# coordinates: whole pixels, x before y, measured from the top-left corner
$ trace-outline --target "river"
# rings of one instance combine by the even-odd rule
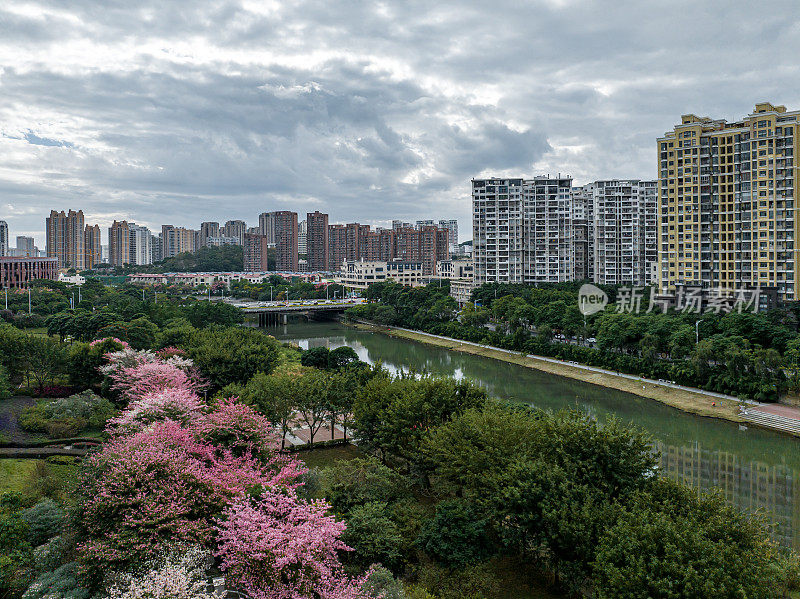
[[[363,361],[373,363],[380,361],[389,371],[410,370],[470,379],[484,387],[493,396],[527,403],[546,409],[578,408],[601,420],[614,416],[622,421],[640,426],[649,432],[661,454],[661,469],[667,475],[701,489],[716,487],[721,489],[729,501],[747,510],[763,510],[775,526],[774,537],[780,544],[800,550],[800,442],[795,439],[756,428],[745,428],[730,422],[689,415],[654,401],[626,393],[483,357],[471,355],[371,332],[353,329],[337,323],[299,323],[263,329],[279,339],[296,342],[303,348],[325,346],[331,349],[344,345],[352,347]]]

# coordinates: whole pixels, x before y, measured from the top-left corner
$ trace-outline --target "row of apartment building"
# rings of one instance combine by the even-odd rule
[[[393,229],[372,228],[358,223],[342,225],[328,223],[328,215],[319,212],[309,213],[306,220],[298,223],[298,214],[289,210],[260,213],[258,227],[248,227],[243,220],[229,220],[222,226],[217,222],[202,222],[199,230],[163,224],[158,236],[147,228],[128,221],[114,221],[108,232],[108,246],[101,246],[99,225],[85,225],[83,212],[71,210],[67,213],[52,211],[46,222],[47,234],[47,255],[57,258],[61,268],[90,269],[103,262],[117,267],[125,264],[146,265],[187,252],[194,252],[206,246],[244,245],[246,271],[266,271],[268,255],[274,251],[276,269],[290,272],[338,270],[345,260],[373,259],[378,260],[418,260],[424,262],[426,272],[433,272],[436,261],[445,258],[458,242],[457,220],[442,220],[438,226],[431,221],[417,221],[416,225],[400,221],[393,221]],[[0,256],[7,245],[8,231],[0,223]]]
[[[488,282],[546,283],[588,279],[604,284],[654,285],[664,294],[685,286],[734,291],[759,287],[775,290],[780,301],[798,300],[800,268],[795,237],[800,226],[794,157],[800,149],[797,132],[799,112],[765,102],[756,104],[753,112],[737,122],[685,114],[675,127],[657,140],[657,180],[604,180],[577,187],[568,176],[521,178],[492,178],[472,180],[473,248],[476,285]]]
[[[343,264],[349,261],[384,261],[421,262],[424,274],[434,274],[437,261],[449,258],[452,238],[457,239],[457,223],[453,221],[450,229],[420,221],[416,227],[396,220],[392,229],[376,228],[358,223],[340,224],[329,224],[329,216],[318,211],[307,213],[303,228],[298,227],[296,212],[274,212],[266,224],[267,233],[245,233],[244,253],[245,271],[266,271],[269,248],[274,247],[276,268],[282,270],[334,271],[341,269]],[[302,240],[304,252],[300,252],[300,231],[304,232]],[[305,264],[300,265],[299,254],[305,254]]]
[[[599,283],[651,284],[656,276],[653,266],[657,259],[657,181],[615,180],[598,181],[582,186],[573,186],[572,177],[560,175],[556,177],[472,179],[474,273],[476,286],[486,282],[529,283],[533,284],[591,279]]]

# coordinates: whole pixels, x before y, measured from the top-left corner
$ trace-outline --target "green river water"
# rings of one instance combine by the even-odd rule
[[[800,440],[752,427],[746,428],[726,421],[692,416],[653,401],[630,394],[487,358],[471,355],[371,332],[356,330],[334,322],[320,323],[299,323],[263,329],[279,339],[296,342],[303,348],[326,346],[331,349],[344,345],[352,347],[362,360],[372,363],[379,361],[392,372],[402,369],[470,379],[483,386],[493,396],[527,403],[546,409],[578,408],[601,420],[613,416],[647,429],[661,453],[661,470],[667,475],[698,488],[719,487],[730,501],[746,509],[765,511],[775,526],[775,538],[783,545],[800,549]]]

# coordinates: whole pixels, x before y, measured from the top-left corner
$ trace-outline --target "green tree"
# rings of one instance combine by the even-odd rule
[[[59,341],[47,337],[29,336],[25,345],[25,358],[30,375],[38,386],[39,394],[43,391],[45,385],[53,382],[55,378],[63,372],[66,361],[66,354],[64,348]]]
[[[479,514],[470,503],[458,500],[451,500],[438,503],[434,517],[423,524],[417,539],[417,545],[437,561],[453,569],[461,568],[488,558],[494,552],[487,533],[488,521]]]
[[[209,327],[193,331],[188,341],[183,346],[204,375],[209,379],[213,389],[219,389],[231,383],[244,383],[249,380],[257,373],[270,374],[278,363],[280,355],[279,345],[274,339],[258,331],[244,328],[233,328]]]
[[[391,570],[396,570],[400,564],[401,554],[399,547],[403,544],[403,540],[397,525],[390,519],[384,503],[376,502],[369,502],[352,508],[347,517],[347,526],[340,539],[354,550],[345,554],[345,559],[347,563],[357,566],[362,570],[367,568],[374,563],[378,563]]]
[[[776,567],[776,548],[770,541],[761,522],[730,505],[719,495],[698,495],[689,489],[661,479],[626,510],[600,541],[594,566],[594,588],[598,599],[637,599],[641,597],[656,599],[705,599],[709,597],[745,597],[755,599],[771,599],[782,595],[781,573]]]
[[[324,495],[336,512],[345,515],[358,506],[371,502],[390,504],[411,495],[411,485],[408,479],[371,457],[365,457],[339,462],[324,471],[322,483]]]
[[[235,306],[222,302],[214,302],[203,300],[190,303],[185,309],[185,315],[191,325],[197,328],[202,328],[214,325],[218,325],[226,327],[237,325],[242,323],[244,319],[242,311]]]
[[[331,369],[337,370],[359,361],[358,355],[356,353],[351,347],[346,346],[342,346],[330,351],[328,358],[328,368]]]
[[[320,369],[327,369],[329,360],[329,352],[328,348],[324,346],[310,348],[302,352],[301,357],[301,365],[308,367],[312,367]]]

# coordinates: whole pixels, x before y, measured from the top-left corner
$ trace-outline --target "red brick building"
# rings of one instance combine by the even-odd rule
[[[329,237],[328,214],[320,213],[318,210],[313,213],[307,213],[306,226],[306,252],[309,271],[324,271],[329,269]]]
[[[25,287],[33,280],[41,279],[58,280],[58,257],[0,257],[0,288],[20,288]]]
[[[274,211],[275,229],[276,270],[287,272],[297,272],[299,268],[298,243],[298,216],[296,212],[286,211]]]
[[[247,272],[264,272],[268,270],[268,249],[267,236],[263,235],[246,233],[244,237],[243,256],[244,254],[244,270]]]

